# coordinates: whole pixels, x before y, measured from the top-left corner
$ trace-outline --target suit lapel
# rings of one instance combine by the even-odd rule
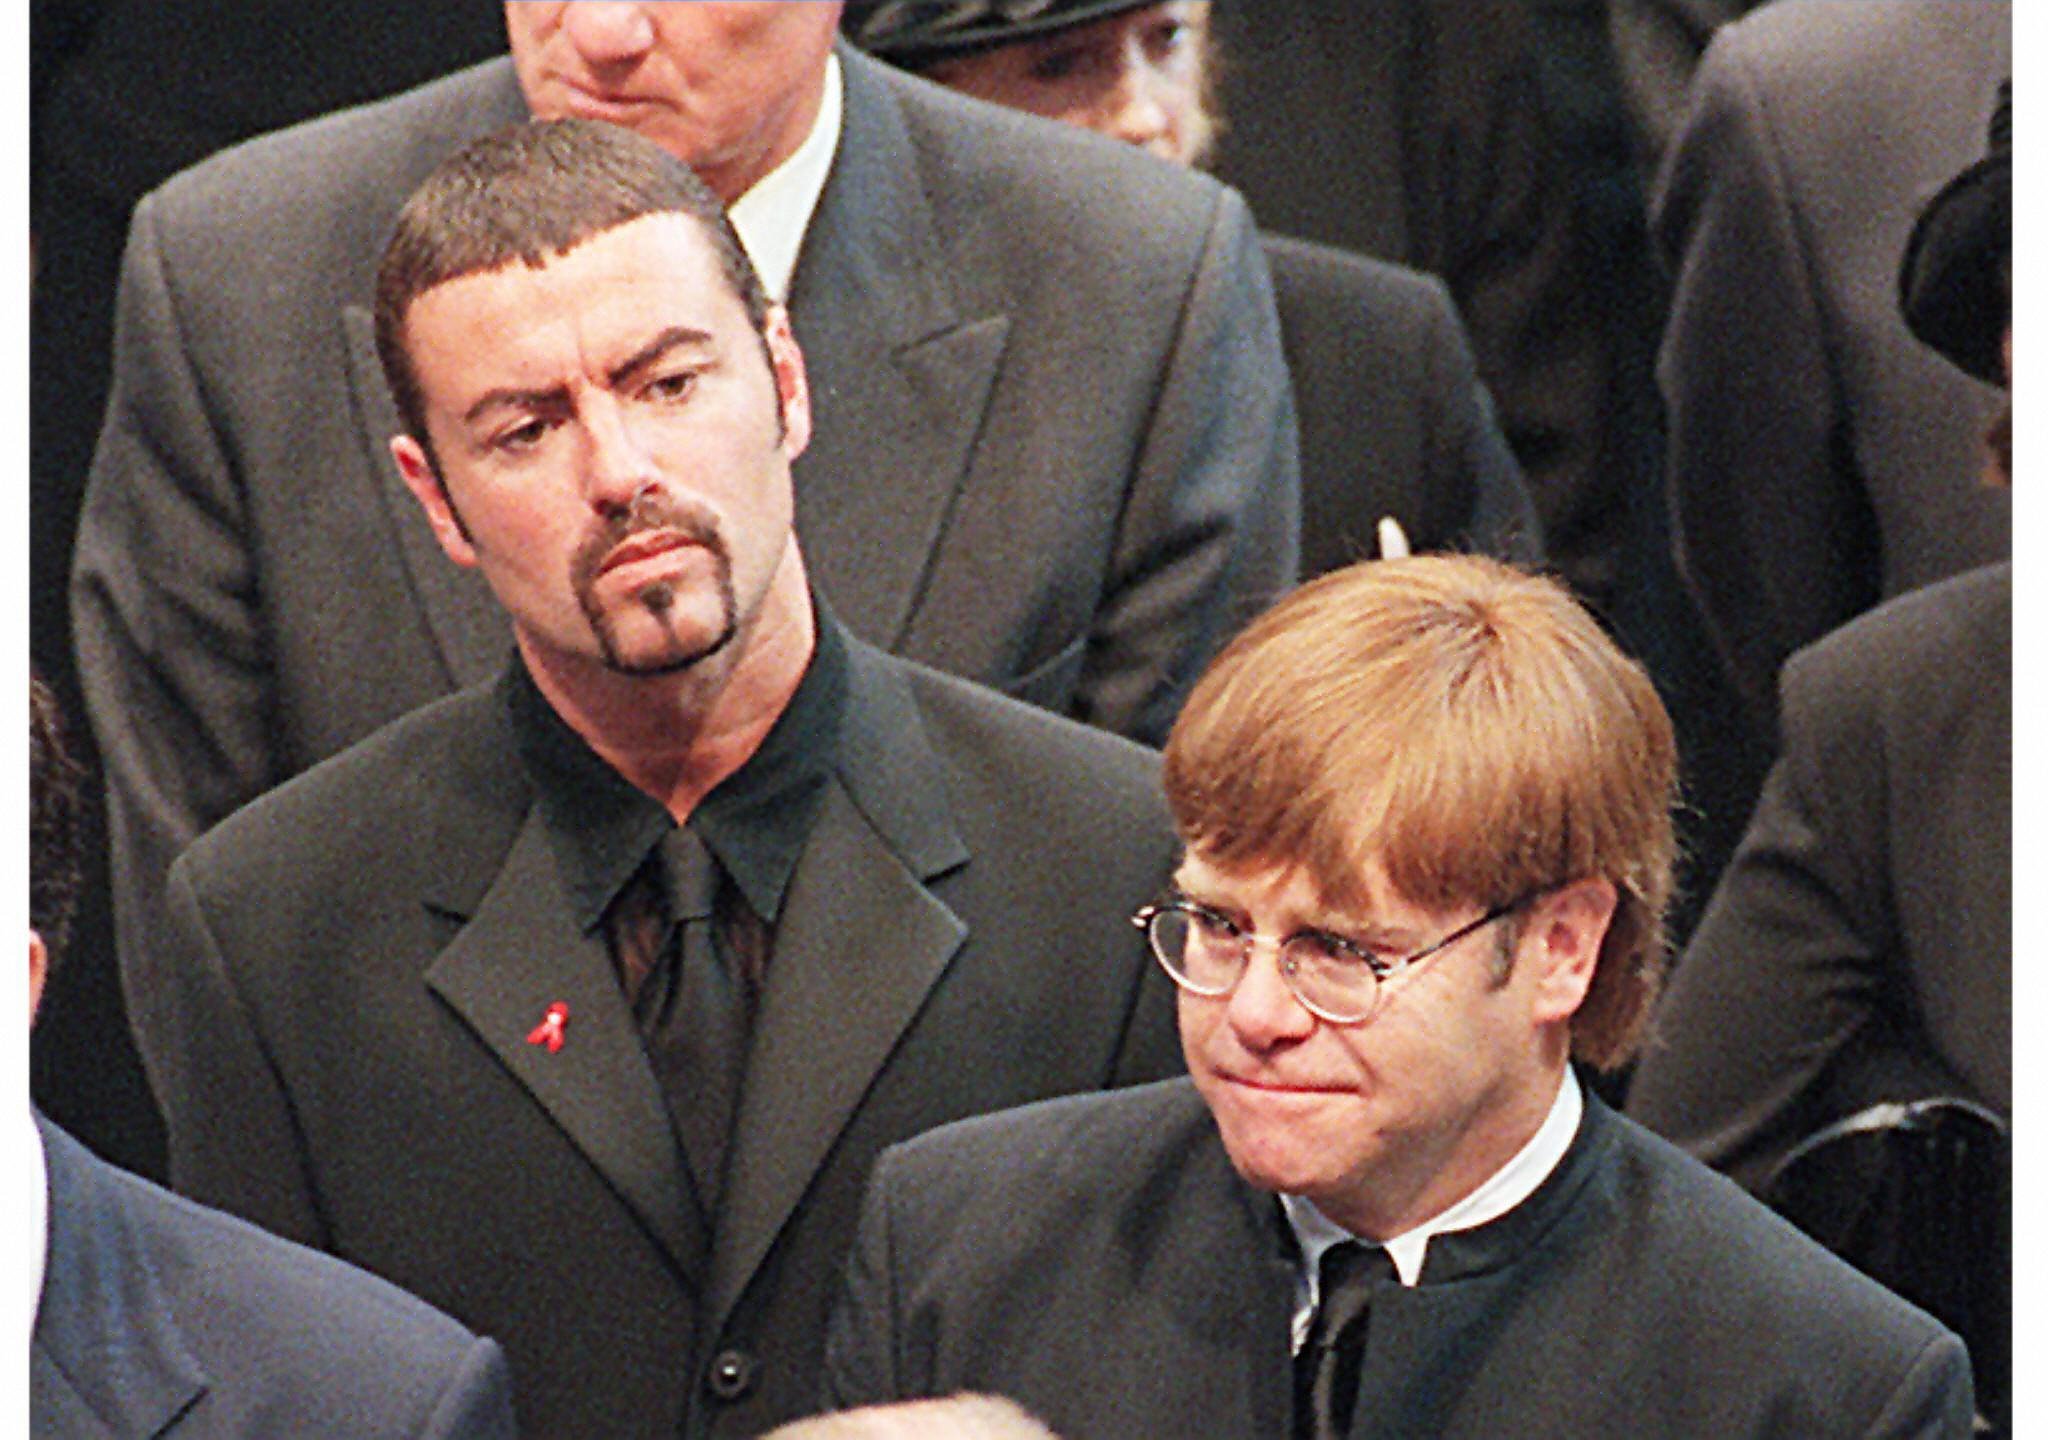
[[[501,870],[466,924],[428,968],[427,983],[454,1009],[615,1190],[693,1284],[699,1284],[706,1239],[668,1112],[600,937],[578,931],[537,809],[530,813]],[[568,1006],[558,1052],[527,1039],[555,1003]]]
[[[99,1176],[98,1163],[71,1139],[38,1120],[49,1176],[49,1227],[45,1282],[31,1346],[31,1408],[39,1433],[106,1436],[132,1440],[164,1434],[206,1392],[209,1377],[178,1329],[168,1300],[157,1282],[152,1258],[134,1229],[122,1196]]]
[[[349,304],[341,312],[350,381],[369,468],[409,582],[443,662],[451,689],[461,689],[480,682],[501,670],[510,635],[505,617],[476,571],[459,568],[441,550],[416,500],[405,486],[388,451],[388,441],[401,427],[376,354],[373,319],[367,307]]]
[[[840,47],[846,90],[845,118],[833,169],[806,235],[789,301],[795,332],[807,359],[816,423],[811,447],[797,463],[797,527],[814,580],[851,629],[885,648],[899,644],[920,596],[972,456],[1008,336],[1008,316],[977,313],[955,293],[953,268],[914,170],[914,150],[891,83],[883,69]]]
[[[711,1333],[722,1324],[933,987],[968,935],[966,925],[926,884],[969,859],[943,802],[940,762],[924,742],[914,706],[891,662],[854,642],[839,780],[827,794],[785,904],[748,1061],[712,1272]]]

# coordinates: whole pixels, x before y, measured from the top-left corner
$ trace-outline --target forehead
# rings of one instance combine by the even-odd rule
[[[1399,899],[1377,859],[1369,859],[1356,877],[1352,894],[1340,896],[1323,889],[1306,865],[1287,863],[1225,866],[1196,847],[1187,849],[1175,874],[1175,883],[1195,898],[1229,902],[1233,906],[1267,913],[1286,921],[1347,917],[1359,920],[1408,914],[1415,909]]]
[[[518,260],[492,270],[461,276],[426,290],[415,299],[404,316],[407,345],[425,382],[437,361],[482,364],[559,340],[584,347],[631,343],[634,336],[680,325],[719,337],[753,329],[744,306],[700,222],[679,212],[644,216],[601,233],[533,268]]]

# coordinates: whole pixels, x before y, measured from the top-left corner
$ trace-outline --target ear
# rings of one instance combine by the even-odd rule
[[[1604,940],[1618,901],[1613,882],[1598,877],[1581,879],[1549,893],[1533,904],[1523,930],[1515,968],[1530,967],[1526,976],[1532,987],[1533,1018],[1540,1024],[1567,1024],[1583,1002],[1594,978]]]
[[[29,934],[29,1017],[32,1027],[38,1012],[46,984],[48,969],[48,953],[46,945],[39,933],[31,927]]]
[[[475,552],[434,465],[419,442],[411,435],[402,434],[391,437],[390,450],[402,478],[422,508],[444,553],[458,565],[471,569],[478,563]]]
[[[766,316],[765,335],[778,392],[784,433],[782,447],[786,459],[794,460],[807,448],[812,428],[806,367],[785,308],[775,304]]]

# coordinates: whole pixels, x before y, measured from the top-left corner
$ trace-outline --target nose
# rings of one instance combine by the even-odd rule
[[[1287,982],[1280,968],[1279,942],[1261,935],[1250,939],[1247,963],[1227,1001],[1226,1015],[1232,1031],[1247,1050],[1260,1054],[1307,1037],[1319,1021],[1304,1007]]]
[[[1172,117],[1164,101],[1167,80],[1142,52],[1124,57],[1114,87],[1106,98],[1106,119],[1102,129],[1112,137],[1164,155],[1171,151]]]
[[[594,69],[618,68],[635,64],[649,52],[655,40],[654,24],[644,5],[610,0],[572,0],[564,9],[562,32],[581,60]]]
[[[659,473],[647,448],[636,435],[616,403],[605,396],[588,402],[584,419],[586,439],[586,488],[590,505],[601,514],[610,515],[631,506],[639,495],[658,484]]]

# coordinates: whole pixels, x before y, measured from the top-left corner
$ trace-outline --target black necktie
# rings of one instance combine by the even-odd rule
[[[1294,1440],[1345,1440],[1355,1405],[1373,1292],[1397,1273],[1385,1249],[1347,1241],[1325,1249],[1319,1265],[1319,1300],[1309,1333],[1294,1363]]]
[[[756,997],[771,937],[738,890],[691,832],[679,827],[666,836],[640,881],[623,892],[612,916],[614,944],[625,988],[690,1166],[695,1187],[707,1216],[715,1210],[722,1187],[728,1138],[737,1110]]]

